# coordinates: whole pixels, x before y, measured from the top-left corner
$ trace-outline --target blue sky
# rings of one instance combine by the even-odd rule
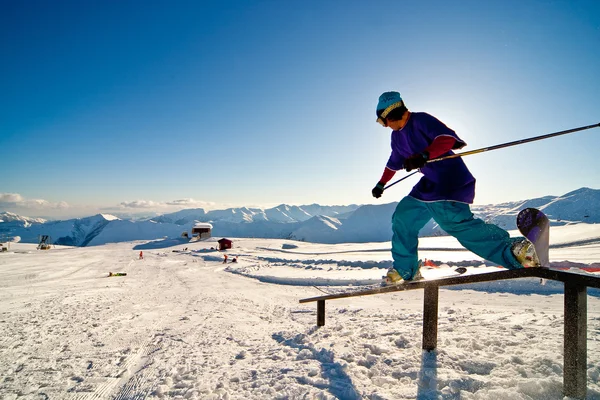
[[[380,177],[389,156],[390,132],[374,122],[377,98],[383,91],[398,90],[411,110],[429,112],[450,126],[469,144],[464,151],[600,122],[600,4],[596,1],[284,1],[118,1],[0,1],[0,150],[0,209],[27,215],[63,218],[103,212],[165,212],[184,207],[273,206],[279,204],[377,204],[400,200],[418,180],[409,177],[375,201],[369,193]],[[464,158],[477,180],[476,205],[563,194],[583,186],[600,189],[600,128]]]

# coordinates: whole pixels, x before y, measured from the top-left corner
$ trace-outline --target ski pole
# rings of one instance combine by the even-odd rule
[[[435,158],[427,161],[427,163],[435,162],[470,155],[498,149],[522,144],[562,135],[593,128],[600,127],[600,123],[596,124],[571,129],[548,134],[538,136],[492,146],[464,152],[447,156]]]
[[[432,159],[426,161],[426,163],[430,163],[465,156],[503,148],[522,144],[552,137],[589,129],[600,127],[600,123],[590,125],[552,133],[529,138],[519,140],[474,150]],[[385,190],[394,185],[415,174],[417,171],[412,173],[390,184],[383,189]]]
[[[396,184],[400,182],[417,173],[419,171],[415,171],[392,183],[385,187],[384,188],[383,190],[385,190]]]

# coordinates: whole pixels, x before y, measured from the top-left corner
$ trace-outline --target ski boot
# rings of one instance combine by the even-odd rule
[[[528,239],[524,239],[513,243],[511,249],[512,253],[520,264],[525,268],[540,267],[541,264],[536,253],[534,245]]]
[[[390,267],[387,272],[383,279],[384,279],[383,286],[399,284],[404,283],[406,280],[402,278],[402,277],[394,267]],[[410,281],[420,280],[423,279],[420,269],[422,265],[422,261],[419,261],[418,269],[416,274]]]

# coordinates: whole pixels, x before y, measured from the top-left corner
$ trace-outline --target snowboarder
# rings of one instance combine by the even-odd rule
[[[386,280],[389,284],[421,278],[420,269],[422,262],[417,258],[418,232],[432,217],[444,231],[457,238],[464,247],[483,258],[510,269],[522,268],[532,256],[533,246],[525,238],[510,238],[508,232],[497,226],[475,218],[470,209],[475,193],[475,180],[460,157],[427,164],[427,160],[455,153],[451,152],[467,145],[456,133],[429,113],[408,111],[399,92],[384,92],[379,98],[376,110],[377,122],[392,129],[391,138],[392,151],[380,180],[372,190],[374,198],[380,198],[386,185],[398,170],[404,169],[408,171],[419,169],[423,176],[408,195],[399,202],[392,217],[392,248],[393,266],[387,272]]]
[[[228,257],[225,253],[224,256],[223,264],[226,264],[227,262]]]
[[[140,251],[139,255],[139,259],[142,260],[143,258],[143,251]]]

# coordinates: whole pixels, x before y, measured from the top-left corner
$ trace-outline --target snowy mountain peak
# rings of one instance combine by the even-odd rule
[[[578,189],[571,192],[569,192],[562,196],[560,197],[568,197],[576,195],[579,196],[591,196],[593,197],[598,196],[598,190],[586,187],[583,187]]]
[[[0,220],[5,223],[10,222],[16,222],[21,223],[26,225],[30,225],[35,223],[42,224],[48,221],[41,218],[33,218],[21,216],[10,212],[2,212],[0,215]]]
[[[121,219],[113,215],[109,214],[98,214],[108,221],[119,220]]]
[[[314,217],[316,218],[324,224],[332,229],[337,230],[339,226],[343,225],[342,224],[338,219],[331,217],[319,215],[320,216]]]

